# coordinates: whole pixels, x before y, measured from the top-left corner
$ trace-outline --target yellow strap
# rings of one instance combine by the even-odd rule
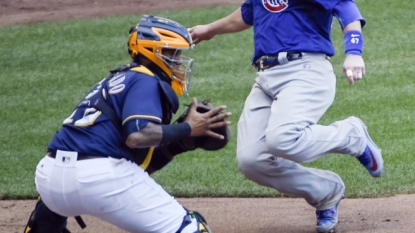
[[[154,149],[154,147],[150,147],[145,159],[141,165],[139,166],[142,167],[145,171],[149,165],[150,161],[151,161]],[[140,66],[132,68],[131,71],[133,71],[146,74],[150,76],[154,76],[154,73],[152,72],[147,68],[141,65]]]
[[[152,76],[154,76],[153,72],[152,72],[147,68],[141,65],[140,66],[132,68],[131,71],[133,71],[146,74]]]
[[[153,153],[154,149],[154,147],[150,147],[145,159],[141,165],[139,166],[142,168],[145,170],[146,170],[152,158]]]

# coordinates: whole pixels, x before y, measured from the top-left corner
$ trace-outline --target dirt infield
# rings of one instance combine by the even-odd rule
[[[196,198],[188,199],[178,198],[179,202],[188,208],[200,211],[206,218],[213,232],[218,233],[301,233],[314,232],[315,219],[313,208],[307,205],[303,199],[277,198],[262,198],[258,199],[250,198]],[[36,22],[88,18],[112,15],[142,13],[161,10],[230,4],[239,4],[243,0],[212,0],[208,1],[196,0],[176,0],[164,1],[142,0],[0,0],[0,26]],[[337,232],[363,232],[386,233],[397,232],[410,233],[415,232],[415,210],[413,206],[415,195],[398,195],[393,197],[373,199],[345,199],[341,202],[339,223]],[[0,201],[0,233],[9,233],[22,232],[28,217],[35,204],[36,200]],[[69,219],[69,229],[74,233],[96,232],[105,233],[117,233],[122,231],[111,225],[89,216],[83,216],[88,227],[82,231],[73,218]]]

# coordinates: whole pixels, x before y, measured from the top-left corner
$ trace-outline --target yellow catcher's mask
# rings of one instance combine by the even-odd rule
[[[194,46],[191,36],[186,27],[172,20],[167,19],[155,16],[144,15],[139,23],[135,27],[131,28],[128,44],[128,51],[133,59],[139,56],[143,56],[158,67],[170,78],[172,88],[178,95],[187,94],[191,76],[194,60],[188,57],[182,56],[182,51],[192,50]]]

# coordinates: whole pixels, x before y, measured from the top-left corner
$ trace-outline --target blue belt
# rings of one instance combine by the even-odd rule
[[[282,52],[276,55],[264,56],[263,56],[258,59],[251,64],[259,71],[262,71],[269,68],[274,67],[274,66],[288,63],[290,61],[298,60],[302,58],[302,53],[300,52]]]

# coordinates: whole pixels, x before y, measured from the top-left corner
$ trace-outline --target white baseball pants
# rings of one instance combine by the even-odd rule
[[[53,211],[63,216],[91,215],[117,226],[129,232],[164,233],[176,232],[181,225],[186,214],[185,209],[141,168],[134,163],[124,159],[102,158],[77,161],[77,152],[63,152],[58,150],[56,158],[44,157],[37,166],[35,180],[37,190],[45,204]]]

